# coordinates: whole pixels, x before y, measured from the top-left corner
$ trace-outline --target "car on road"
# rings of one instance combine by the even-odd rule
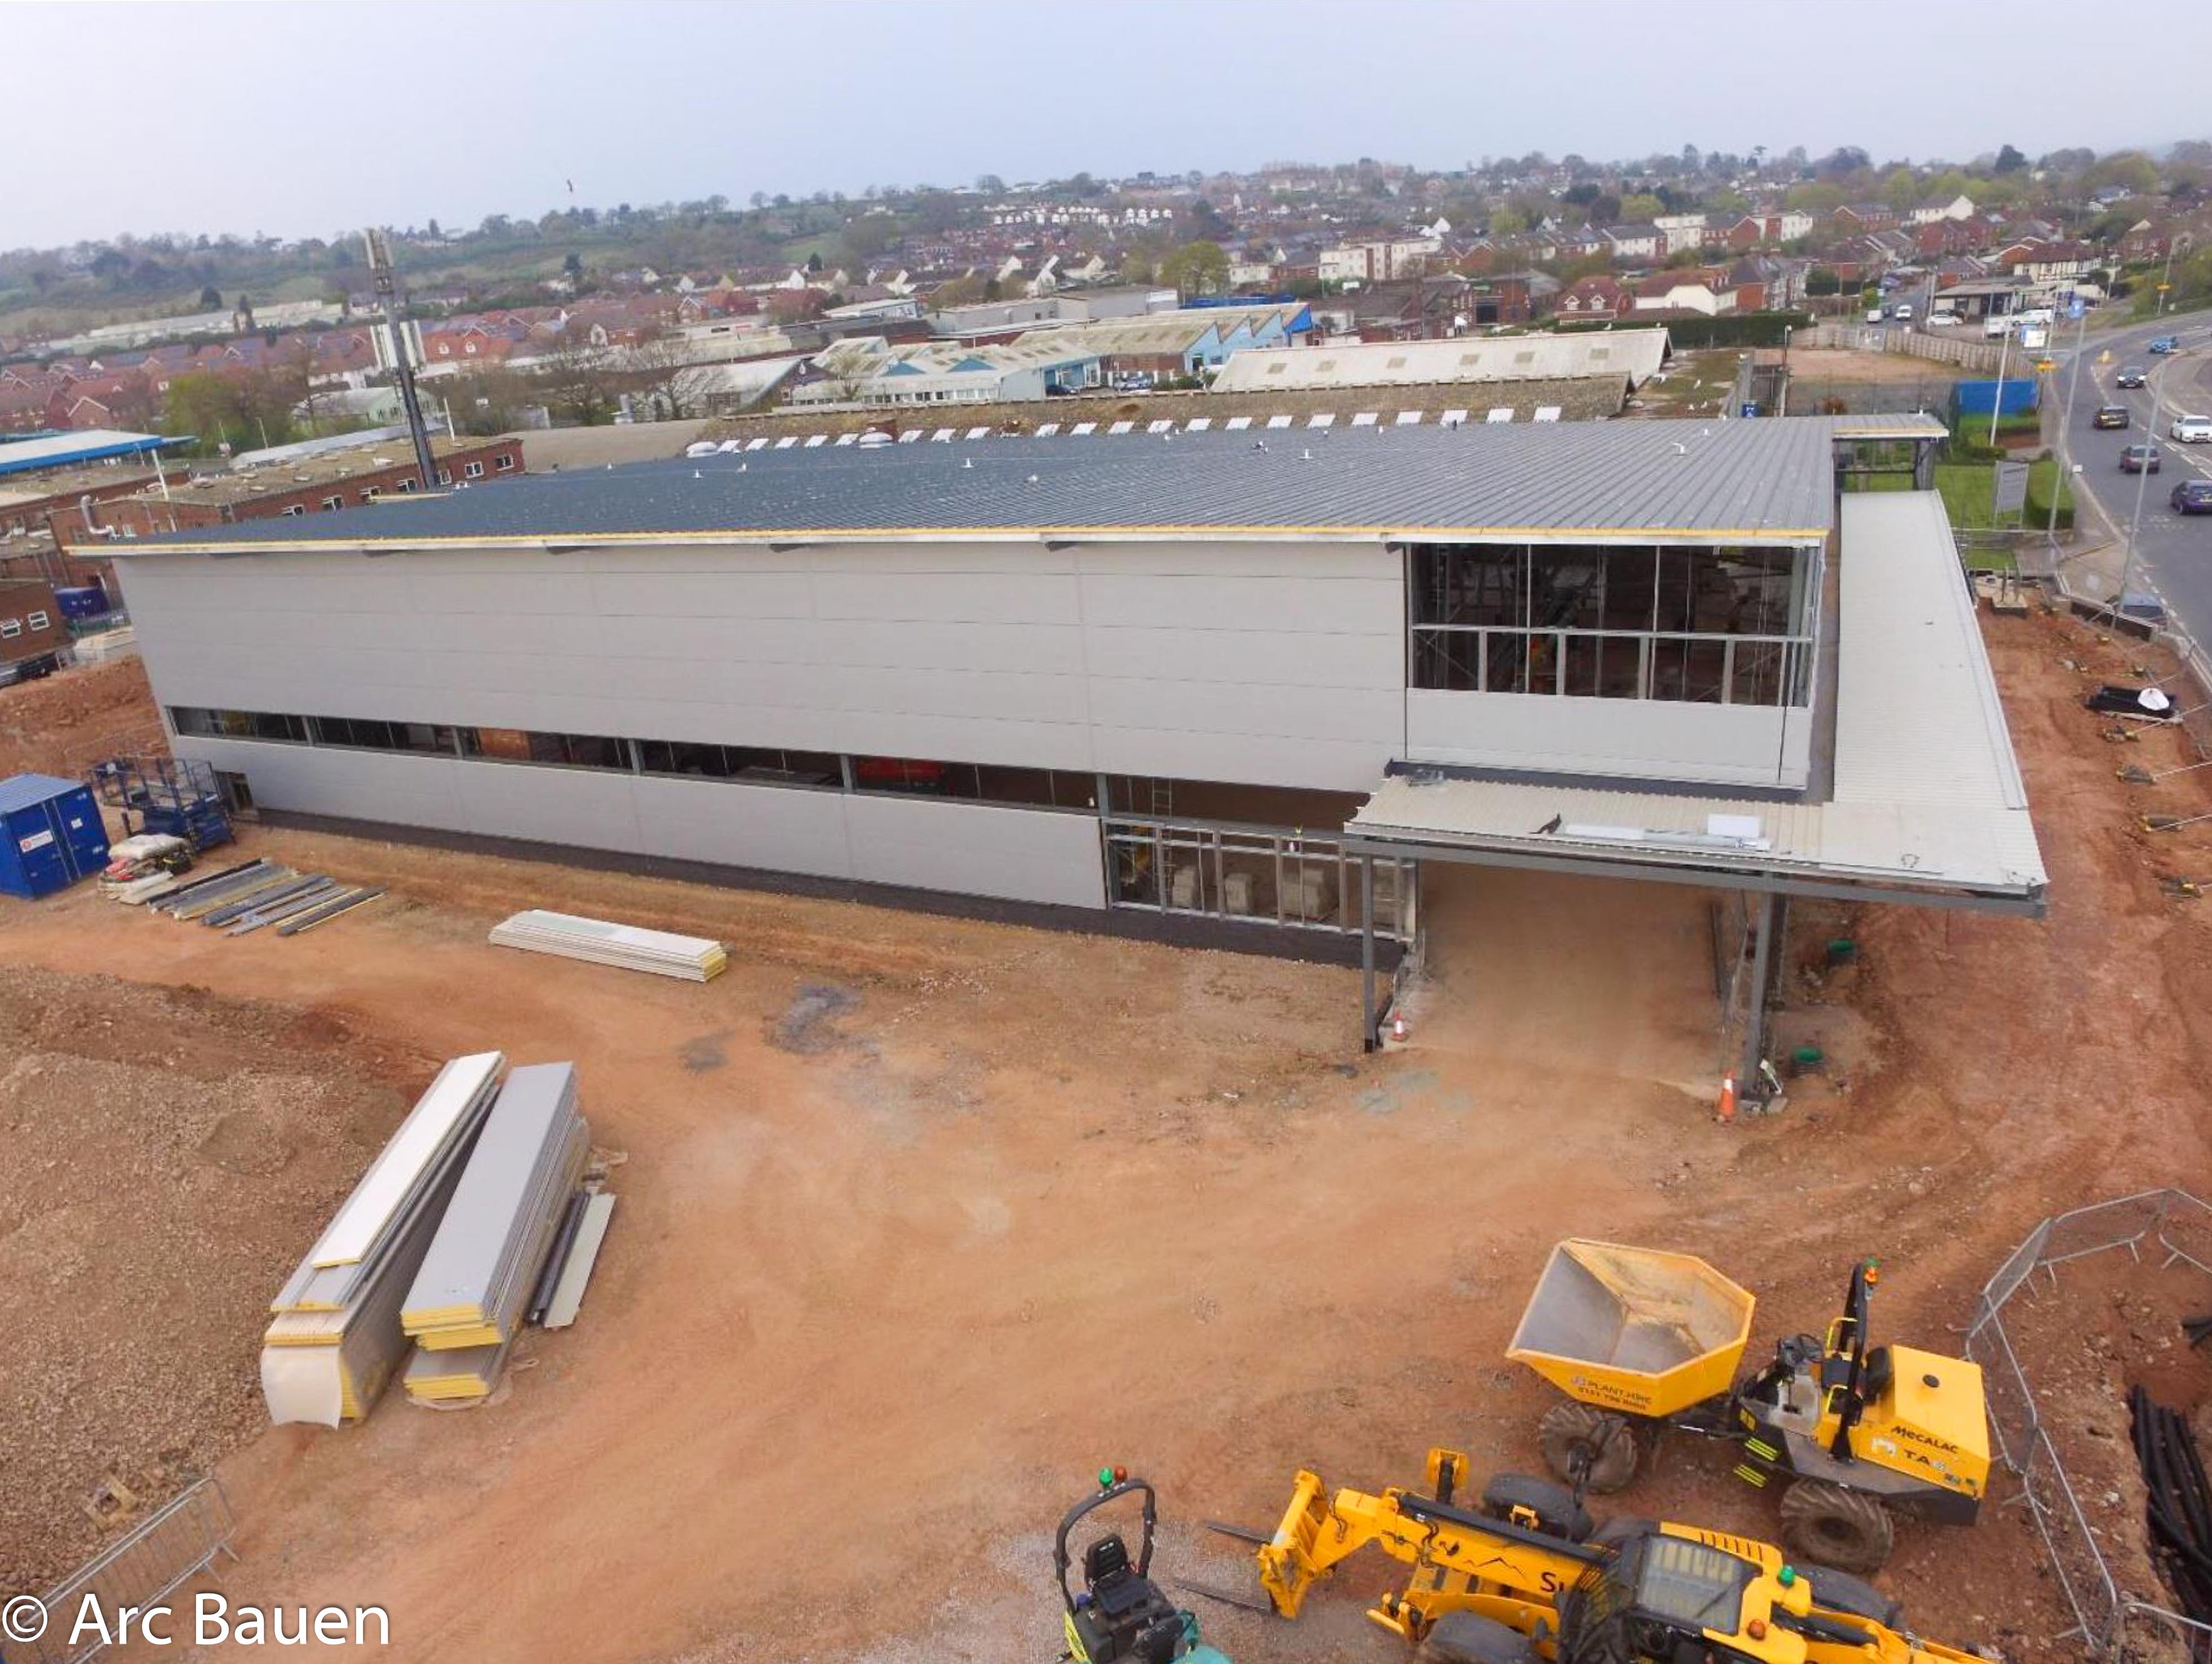
[[[2199,479],[2180,482],[2174,487],[2169,499],[2171,507],[2175,513],[2186,515],[2191,514],[2212,513],[2212,480]]]
[[[2093,417],[2093,427],[2097,429],[2125,429],[2130,426],[2130,412],[2125,405],[2108,404],[2099,407]]]
[[[1893,311],[1893,315],[1895,319],[1901,322],[1910,322],[1914,317],[1914,307],[1910,302],[1896,305]]]
[[[2154,445],[2136,444],[2125,446],[2120,455],[2120,470],[2124,473],[2160,472],[2163,455]]]
[[[2160,355],[2170,355],[2178,351],[2179,344],[2178,337],[2173,336],[2166,336],[2153,340],[2147,344],[2146,350],[2150,354]]]
[[[1932,329],[1954,326],[1960,323],[1959,316],[1953,311],[1932,311],[1926,320],[1926,327]]]
[[[2145,386],[2147,377],[2146,372],[2141,366],[2125,366],[2119,370],[2115,377],[2114,386],[2118,389],[2140,389]]]
[[[2199,414],[2182,414],[2177,416],[2170,424],[2169,434],[2171,438],[2181,443],[2212,443],[2212,417]]]

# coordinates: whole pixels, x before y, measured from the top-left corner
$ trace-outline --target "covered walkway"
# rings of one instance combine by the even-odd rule
[[[1346,827],[1348,853],[1539,871],[1556,878],[1622,879],[1751,892],[1753,930],[1741,1080],[1754,1081],[1765,1054],[1764,999],[1787,897],[1802,896],[2041,914],[2048,882],[1976,614],[1940,499],[1931,492],[1846,495],[1841,501],[1841,586],[1832,786],[1823,801],[1783,795],[1692,795],[1642,791],[1583,780],[1394,768]],[[1365,1035],[1373,1045],[1380,1017],[1372,975],[1365,978]],[[1638,975],[1633,939],[1617,948]]]

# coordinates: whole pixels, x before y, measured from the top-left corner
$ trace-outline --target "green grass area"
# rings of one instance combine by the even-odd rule
[[[1954,528],[1988,528],[1996,523],[1993,510],[1995,482],[1994,464],[1971,463],[1937,463],[1934,480]],[[2059,525],[2070,525],[2075,500],[2069,487],[2061,478],[2056,460],[2047,458],[2032,463],[2028,483],[2028,504],[2025,514],[2007,521],[2038,528],[2048,521],[2052,489],[2059,490]]]

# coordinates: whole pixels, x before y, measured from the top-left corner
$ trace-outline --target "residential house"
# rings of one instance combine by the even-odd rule
[[[1606,227],[1601,234],[1615,259],[1628,262],[1654,261],[1664,258],[1668,250],[1668,236],[1655,224],[1644,222]]]
[[[1557,302],[1556,313],[1564,319],[1610,319],[1627,316],[1635,310],[1635,293],[1619,279],[1603,273],[1582,277],[1561,291]]]
[[[2117,258],[2124,262],[2138,264],[2162,260],[2172,246],[2172,238],[2147,219],[2138,221],[2122,235],[2116,246]]]
[[[1972,217],[1976,212],[1976,206],[1971,197],[1960,193],[1948,199],[1931,199],[1913,208],[1907,217],[1907,224],[1916,227],[1947,221],[1961,222]]]
[[[1891,230],[1898,226],[1899,217],[1895,210],[1880,201],[1842,204],[1829,216],[1832,223],[1838,230],[1848,234]]]

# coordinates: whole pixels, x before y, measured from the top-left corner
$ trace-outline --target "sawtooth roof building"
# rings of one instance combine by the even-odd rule
[[[543,477],[322,516],[211,528],[117,550],[137,639],[179,755],[205,760],[264,812],[738,874],[748,881],[1016,911],[1109,927],[1359,950],[1371,970],[1419,939],[1423,869],[1459,861],[1627,877],[1750,892],[1769,943],[1793,894],[2039,912],[2046,880],[1957,551],[1927,473],[1941,425],[1911,416],[1062,437],[772,451]],[[1877,464],[1913,471],[1920,490],[1839,491]]]

